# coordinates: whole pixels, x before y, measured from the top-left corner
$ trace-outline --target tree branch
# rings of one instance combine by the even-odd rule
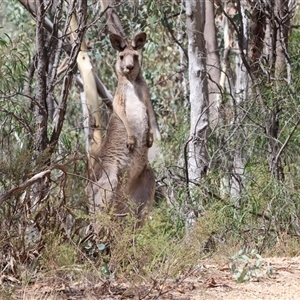
[[[186,50],[181,43],[177,40],[171,27],[168,21],[168,19],[165,13],[164,14],[164,20],[168,30],[171,35],[171,36],[174,41],[182,50],[188,62],[189,59],[188,54]]]
[[[105,17],[107,21],[108,31],[111,33],[117,34],[123,37],[124,38],[126,37],[122,26],[121,21],[114,8],[113,2],[110,0],[100,0],[101,7],[105,15]]]
[[[111,100],[112,102],[113,97],[106,88],[99,77],[94,73],[97,86],[97,90],[98,94],[106,105],[107,105],[110,110],[112,106],[110,102]],[[19,0],[19,1],[34,18],[36,17],[36,11],[34,6],[33,6],[31,1],[23,0]],[[52,22],[46,17],[44,19],[44,25],[46,30],[51,33],[53,30],[54,26]],[[71,44],[64,41],[62,45],[62,47],[67,54],[70,55],[72,48]],[[58,39],[62,39],[65,35],[63,35],[58,29],[57,33],[57,37]],[[106,12],[106,10],[103,11],[102,14]]]
[[[9,190],[5,193],[1,195],[0,196],[0,206],[11,197],[18,192],[22,191],[47,175],[51,173],[52,170],[57,169],[66,172],[66,168],[70,163],[74,161],[80,160],[84,157],[82,156],[77,157],[77,153],[75,153],[73,158],[69,159],[66,163],[62,164],[54,164],[48,167],[47,170],[42,171],[34,175],[34,176],[22,183],[18,186]]]

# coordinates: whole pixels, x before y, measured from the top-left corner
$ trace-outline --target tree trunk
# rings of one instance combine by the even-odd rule
[[[235,103],[233,104],[234,116],[232,124],[234,128],[239,128],[236,134],[236,143],[234,144],[232,169],[230,183],[230,194],[233,199],[237,200],[244,188],[245,184],[245,164],[246,162],[242,128],[239,127],[242,122],[243,112],[239,109],[243,107],[243,103],[248,100],[248,73],[245,64],[245,58],[247,57],[249,32],[248,19],[246,13],[248,4],[246,0],[241,0],[238,6],[238,10],[240,21],[240,27],[238,37],[239,52],[236,58],[236,68],[235,97]]]
[[[38,0],[36,3],[36,10],[37,14],[36,17],[37,21],[36,32],[37,63],[36,76],[36,85],[37,85],[35,98],[38,104],[39,105],[35,105],[36,130],[35,141],[35,150],[40,153],[44,151],[48,144],[47,129],[48,115],[46,99],[47,82],[46,81],[47,76],[46,75],[47,59],[45,43],[44,17],[45,13],[45,9],[43,0]]]
[[[252,75],[257,79],[260,75],[264,76],[261,70],[261,65],[260,61],[262,56],[265,45],[266,19],[267,21],[266,15],[266,11],[263,3],[259,1],[256,3],[251,3],[252,7],[251,6],[252,13],[251,17],[249,21],[250,25],[249,24],[250,30],[249,50],[250,66]]]
[[[206,17],[204,36],[205,36],[207,56],[206,64],[209,77],[208,83],[209,107],[209,116],[210,126],[214,127],[218,124],[219,116],[220,96],[219,98],[220,90],[219,88],[221,71],[219,52],[217,41],[217,34],[216,30],[215,19],[214,0],[209,0],[211,1],[206,1],[206,10],[205,19]]]
[[[78,54],[77,59],[77,64],[82,78],[85,104],[85,108],[83,110],[83,116],[84,120],[87,119],[87,122],[84,121],[84,124],[88,125],[88,130],[84,129],[87,134],[85,137],[86,141],[89,164],[89,170],[92,170],[94,163],[94,158],[96,153],[100,147],[102,142],[101,129],[101,117],[99,107],[97,89],[93,67],[90,61],[85,40],[83,39],[81,44],[81,48]],[[79,26],[75,14],[73,14],[70,23],[71,35],[74,42],[76,39],[76,33]],[[85,24],[80,24],[82,28]]]
[[[208,87],[206,69],[206,52],[204,35],[205,21],[205,1],[187,0],[185,1],[186,9],[186,19],[188,42],[189,70],[190,102],[190,138],[188,158],[188,181],[190,185],[190,192],[193,188],[192,182],[199,182],[202,177],[206,174],[208,166],[208,154],[206,146],[207,138],[207,132],[209,124],[208,115]],[[199,210],[202,204],[190,199],[193,202],[189,204],[193,206],[198,205],[197,209]],[[197,214],[193,217],[197,217]]]
[[[46,97],[47,99],[47,57],[44,25],[45,7],[43,0],[37,0],[35,4],[36,6],[36,61],[37,65],[36,72],[36,92],[34,106],[36,126],[34,141],[34,160],[36,164],[35,168],[41,168],[50,163],[50,154],[45,151],[47,149],[49,141],[47,134],[48,126],[48,113]],[[36,210],[38,203],[48,195],[49,187],[49,182],[48,177],[39,179],[32,187],[31,192],[31,209]]]
[[[278,95],[283,85],[290,82],[290,73],[287,68],[288,64],[288,55],[287,51],[288,45],[288,38],[290,31],[291,21],[292,15],[288,0],[276,0],[273,6],[269,6],[269,14],[271,17],[268,23],[269,30],[269,45],[271,45],[269,52],[271,58],[270,62],[271,70],[271,76],[275,78]],[[268,159],[270,171],[277,180],[284,181],[285,177],[280,154],[280,146],[278,138],[280,128],[279,126],[281,107],[280,99],[274,99],[270,110],[266,118],[266,131],[268,138],[268,149],[269,155]]]
[[[53,97],[58,93],[54,93],[54,89],[58,83],[57,76],[57,71],[60,59],[61,50],[66,44],[67,31],[62,33],[58,30],[58,23],[61,19],[59,17],[61,10],[54,10],[57,14],[54,18],[55,23],[50,30],[47,29],[51,22],[45,17],[51,8],[48,2],[42,0],[32,1],[26,1],[20,0],[20,3],[36,17],[36,54],[33,60],[33,66],[30,74],[35,74],[36,81],[36,85],[31,88],[35,91],[35,96],[32,105],[34,109],[36,125],[34,139],[34,151],[33,162],[35,172],[39,170],[47,168],[51,162],[52,155],[58,142],[63,125],[67,106],[67,100],[71,82],[74,66],[79,48],[75,42],[69,57],[60,89],[60,98],[56,101],[57,103],[53,114]],[[33,183],[31,191],[31,205],[35,210],[39,201],[47,199],[50,188],[49,174],[47,173],[44,178],[40,178]],[[78,32],[78,38],[79,46],[83,32]],[[51,125],[52,130],[49,134],[49,129],[48,125],[50,121],[53,121]],[[66,15],[67,23],[70,21],[70,12]]]
[[[277,40],[273,43],[276,45],[275,52],[275,72],[276,86],[278,93],[285,83],[284,78],[289,82],[287,70],[287,56],[288,38],[290,30],[291,17],[289,15],[290,11],[289,9],[288,0],[276,0],[275,7],[275,19],[278,21],[274,24],[276,27],[276,35],[273,37]],[[277,180],[284,181],[285,177],[280,155],[278,155],[280,147],[278,139],[279,129],[280,129],[279,124],[281,108],[280,107],[280,100],[275,98],[273,107],[266,124],[268,137],[269,137],[268,149],[269,153],[269,169]]]

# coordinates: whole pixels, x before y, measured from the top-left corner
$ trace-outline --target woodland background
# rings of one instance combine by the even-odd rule
[[[300,218],[300,174],[299,163],[300,121],[299,76],[300,62],[299,49],[300,37],[297,1],[277,0],[196,1],[192,0],[149,1],[145,0],[111,1],[2,1],[0,5],[0,145],[1,149],[0,166],[0,262],[2,275],[12,275],[22,282],[30,282],[40,273],[72,280],[83,276],[91,281],[124,277],[133,282],[170,277],[178,278],[189,272],[205,257],[216,254],[231,255],[241,249],[245,253],[299,255]],[[148,40],[143,52],[143,74],[149,86],[158,124],[154,156],[150,161],[156,175],[157,187],[155,204],[145,227],[132,231],[132,225],[136,221],[129,217],[121,224],[113,222],[111,216],[101,216],[104,234],[102,243],[95,243],[88,226],[91,222],[85,190],[93,151],[98,147],[105,132],[116,81],[114,70],[116,54],[109,44],[108,31],[116,30],[130,37],[141,30],[147,32]],[[88,56],[87,64],[79,60],[82,53]]]

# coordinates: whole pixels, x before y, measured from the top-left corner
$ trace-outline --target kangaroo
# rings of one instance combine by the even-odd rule
[[[116,216],[123,216],[133,211],[139,220],[141,226],[144,222],[145,218],[151,207],[154,198],[155,186],[155,178],[153,170],[148,165],[148,149],[152,146],[153,140],[153,120],[155,121],[148,87],[142,75],[140,66],[138,50],[142,49],[146,41],[146,33],[142,32],[135,35],[131,41],[114,34],[109,35],[112,47],[119,52],[116,64],[116,71],[118,79],[118,83],[115,95],[113,101],[113,111],[108,126],[107,133],[102,145],[95,156],[96,161],[91,178],[93,182],[90,186],[89,193],[95,212],[103,208],[112,209]]]

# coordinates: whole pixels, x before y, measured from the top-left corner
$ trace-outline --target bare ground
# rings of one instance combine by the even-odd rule
[[[230,263],[216,263],[212,260],[205,261],[193,274],[179,282],[169,279],[161,283],[140,285],[130,289],[128,284],[123,282],[116,282],[112,283],[104,282],[100,282],[92,285],[87,282],[67,282],[65,281],[49,283],[37,280],[35,284],[29,284],[25,287],[18,286],[18,283],[12,278],[2,276],[0,280],[2,287],[0,293],[0,299],[8,299],[37,300],[41,299],[54,300],[62,300],[85,299],[90,300],[103,299],[107,300],[120,299],[164,299],[193,300],[218,300],[222,299],[231,300],[241,300],[263,299],[263,300],[280,299],[288,300],[295,299],[300,299],[300,257],[290,258],[279,258],[275,258],[263,259],[261,266],[250,276],[250,280],[242,283],[237,283],[230,269]],[[248,270],[255,262],[250,261],[246,264],[239,266],[240,270]],[[6,292],[10,289],[11,293]]]

